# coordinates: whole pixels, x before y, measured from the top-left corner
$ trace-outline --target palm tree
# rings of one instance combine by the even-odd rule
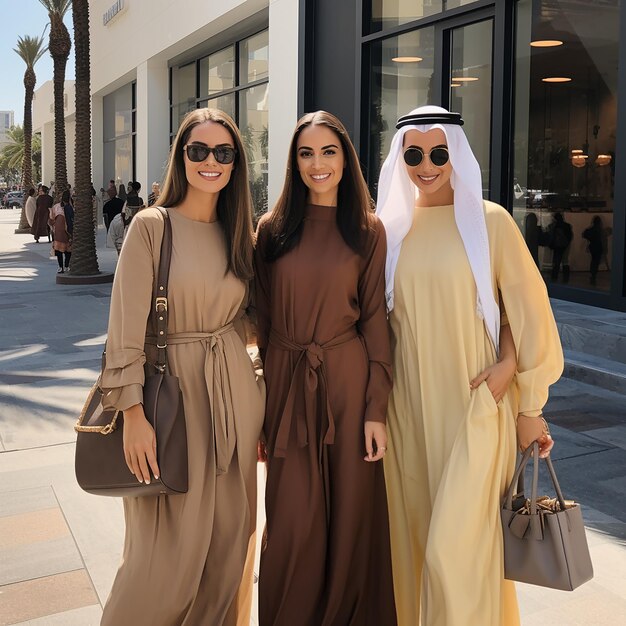
[[[25,135],[23,127],[18,125],[10,128],[7,132],[7,137],[9,141],[0,152],[0,158],[5,159],[5,165],[11,169],[15,169],[21,172],[24,167],[24,162],[26,150],[25,139]],[[41,136],[38,134],[34,134],[31,140],[31,160],[30,165],[31,169],[36,175],[30,178],[39,179],[38,165],[41,157]]]
[[[88,0],[72,0],[74,34],[76,75],[75,92],[76,123],[75,150],[75,217],[72,250],[71,276],[99,274],[95,238],[95,227],[92,203],[91,160],[91,134],[90,121],[91,113],[89,35],[89,9]]]
[[[71,0],[39,0],[48,12],[50,21],[49,50],[53,60],[54,106],[55,128],[55,194],[59,199],[61,194],[68,186],[67,176],[66,155],[64,96],[65,69],[71,48],[71,38],[63,19],[71,4]]]
[[[23,81],[25,90],[24,111],[23,141],[22,184],[26,192],[32,185],[32,160],[31,156],[32,146],[32,103],[36,79],[34,68],[35,64],[45,52],[46,48],[43,44],[43,36],[35,37],[27,36],[18,38],[17,46],[14,50],[26,64],[26,68]],[[25,203],[24,203],[17,232],[30,232],[25,210]]]

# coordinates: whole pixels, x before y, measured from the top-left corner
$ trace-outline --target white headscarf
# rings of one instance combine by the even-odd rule
[[[387,237],[386,292],[388,310],[392,311],[394,304],[394,276],[403,240],[412,226],[414,209],[419,190],[410,179],[403,158],[403,138],[407,131],[414,130],[425,132],[438,128],[445,133],[452,168],[451,185],[454,191],[454,209],[456,223],[464,245],[477,288],[477,315],[483,319],[489,335],[497,352],[499,348],[500,314],[498,304],[495,299],[492,286],[489,244],[485,219],[480,167],[470,147],[465,134],[459,125],[437,123],[433,124],[402,126],[394,135],[389,153],[381,169],[378,188],[377,214],[385,226]],[[445,109],[435,106],[425,106],[413,110],[410,114],[433,114],[450,113]]]

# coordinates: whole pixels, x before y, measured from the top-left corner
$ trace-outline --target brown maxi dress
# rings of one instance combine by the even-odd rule
[[[126,530],[123,559],[100,622],[106,626],[196,626],[249,625],[256,512],[256,451],[263,420],[264,394],[262,385],[258,385],[246,347],[242,315],[248,287],[227,270],[226,244],[220,222],[206,223],[187,219],[175,209],[167,209],[172,222],[173,246],[169,281],[168,360],[171,373],[179,377],[183,396],[188,440],[189,484],[188,494],[124,499]],[[123,410],[143,400],[144,361],[153,361],[155,346],[143,345],[163,230],[163,218],[157,208],[140,211],[133,219],[118,263],[112,295],[107,346],[107,366],[103,382],[111,405]]]
[[[259,338],[268,392],[264,429],[269,455],[266,494],[266,540],[261,557],[259,588],[260,626],[393,626],[396,622],[391,571],[387,507],[382,463],[365,463],[364,420],[384,422],[391,385],[390,348],[384,297],[385,235],[383,225],[375,218],[366,254],[360,257],[344,242],[336,223],[336,207],[307,206],[301,240],[296,247],[271,264],[264,261],[268,235],[266,219],[259,224],[256,254],[256,289]]]

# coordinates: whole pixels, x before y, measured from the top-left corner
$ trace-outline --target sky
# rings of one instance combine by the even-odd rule
[[[17,44],[18,36],[40,36],[48,22],[48,13],[39,0],[0,0],[0,22],[3,26],[0,30],[0,110],[13,110],[15,114],[15,124],[21,125],[23,121],[24,96],[23,77],[26,66],[19,56],[13,51]],[[34,67],[37,79],[36,89],[53,77],[53,63],[50,55],[47,51]],[[66,80],[73,80],[75,75],[73,42],[66,70]],[[73,40],[71,8],[67,13],[64,21]],[[49,28],[44,37],[44,44],[48,44]]]

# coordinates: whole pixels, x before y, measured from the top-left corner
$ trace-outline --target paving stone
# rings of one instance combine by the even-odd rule
[[[0,587],[3,608],[0,614],[0,626],[4,626],[70,610],[86,606],[92,606],[98,602],[86,570],[81,569]],[[67,622],[61,623],[69,625]]]
[[[51,487],[47,485],[29,489],[25,489],[6,491],[0,491],[0,517],[12,515],[18,515],[22,513],[52,508],[59,505]]]

